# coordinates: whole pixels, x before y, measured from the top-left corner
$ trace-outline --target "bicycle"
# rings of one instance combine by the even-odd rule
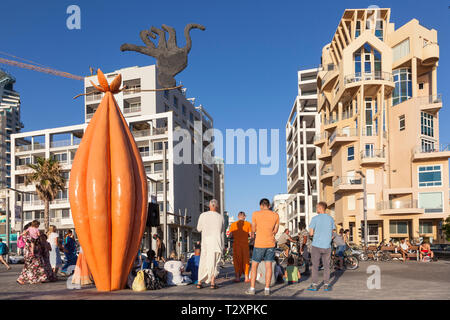
[[[350,255],[349,250],[345,250],[344,253],[344,260],[343,265],[346,269],[350,270],[354,270],[358,268],[359,266],[359,260],[356,256]],[[331,268],[336,267],[338,267],[340,263],[338,254],[337,256],[335,250],[333,250],[331,256],[330,262],[330,266]]]

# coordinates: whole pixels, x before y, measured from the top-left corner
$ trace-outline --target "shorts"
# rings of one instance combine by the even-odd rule
[[[336,252],[337,256],[342,257],[344,256],[345,248],[347,247],[344,245],[340,245],[342,246],[338,246]]]
[[[267,262],[273,262],[275,259],[275,248],[259,248],[256,247],[253,249],[252,260],[255,262],[259,263],[263,260]]]
[[[279,247],[280,248],[284,251],[287,250],[289,250],[289,246],[286,244],[280,244]]]

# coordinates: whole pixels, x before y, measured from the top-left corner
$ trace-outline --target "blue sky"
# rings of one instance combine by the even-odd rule
[[[88,75],[90,66],[99,67],[105,72],[128,66],[155,64],[153,58],[129,52],[123,53],[118,48],[125,42],[140,44],[139,31],[154,26],[159,27],[164,23],[174,27],[178,32],[179,46],[184,45],[183,28],[188,23],[194,22],[206,25],[206,31],[191,30],[193,44],[187,69],[176,77],[188,88],[188,96],[196,98],[214,117],[215,127],[224,130],[228,128],[280,128],[280,170],[276,176],[260,176],[258,165],[226,165],[226,210],[235,215],[240,209],[249,213],[257,209],[261,197],[272,199],[275,194],[287,192],[284,127],[297,92],[297,69],[315,67],[319,64],[322,47],[330,41],[345,8],[365,8],[372,4],[391,8],[391,21],[398,27],[415,17],[424,26],[438,30],[440,57],[438,72],[438,92],[443,94],[444,106],[440,114],[441,143],[450,143],[450,130],[446,124],[450,119],[450,112],[445,103],[449,95],[450,69],[450,12],[448,1],[273,1],[240,0],[218,1],[214,0],[178,1],[101,1],[59,0],[55,1],[4,1],[0,14],[2,26],[0,50],[78,75]],[[83,91],[82,82],[2,65],[17,78],[16,88],[22,96],[22,117],[26,131],[83,123],[83,99],[72,100],[73,96]],[[81,30],[67,30],[66,25],[66,9],[71,3],[81,7]]]

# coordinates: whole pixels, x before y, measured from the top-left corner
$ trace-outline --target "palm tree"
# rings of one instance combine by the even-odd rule
[[[39,157],[36,157],[36,163],[26,165],[34,171],[27,175],[25,181],[25,185],[34,184],[39,197],[44,203],[44,221],[45,231],[48,231],[49,227],[49,205],[56,197],[59,191],[65,191],[65,179],[61,173],[61,168],[59,162],[53,159],[47,159]]]

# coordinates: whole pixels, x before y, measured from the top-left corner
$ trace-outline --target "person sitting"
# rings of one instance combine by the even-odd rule
[[[343,265],[344,261],[344,253],[346,249],[346,244],[344,238],[344,231],[345,230],[341,229],[340,230],[339,234],[338,234],[334,232],[333,235],[333,241],[336,246],[336,255],[338,256],[339,262],[339,266],[338,270],[342,270],[344,269]]]
[[[159,265],[155,258],[156,256],[156,254],[154,250],[148,250],[147,253],[147,255],[143,261],[142,265],[142,269],[151,269],[158,268],[159,266]]]
[[[425,241],[427,242],[422,243],[419,248],[419,252],[420,260],[423,261],[425,257],[430,257],[432,261],[433,257],[434,259],[434,254],[432,250],[431,249],[429,242]]]
[[[403,261],[406,262],[407,258],[408,250],[409,252],[410,247],[406,241],[406,239],[404,238],[400,240],[402,241],[401,242],[399,247],[399,251],[402,255]]]
[[[182,275],[182,274],[184,270],[184,266],[182,262],[178,260],[177,256],[175,252],[171,252],[169,260],[164,264],[164,268],[167,272],[167,284],[172,286],[179,285],[186,285],[190,283],[192,283],[192,281],[189,277],[185,276]]]
[[[301,278],[301,274],[297,266],[294,265],[295,260],[291,255],[287,260],[287,265],[284,277],[284,279],[288,284],[292,284],[297,283],[299,282]]]
[[[276,280],[276,282],[283,282],[284,275],[283,268],[279,263],[279,261],[278,257],[275,257],[275,267],[274,276]]]
[[[198,284],[198,272],[200,260],[201,248],[200,244],[196,244],[194,247],[194,254],[188,261],[185,271],[187,272],[191,272],[191,277],[190,277],[194,284]]]
[[[285,230],[280,236],[278,240],[278,247],[284,251],[285,257],[288,257],[290,248],[289,246],[289,242],[295,242],[295,240],[290,237],[289,233],[289,229],[285,229]]]

